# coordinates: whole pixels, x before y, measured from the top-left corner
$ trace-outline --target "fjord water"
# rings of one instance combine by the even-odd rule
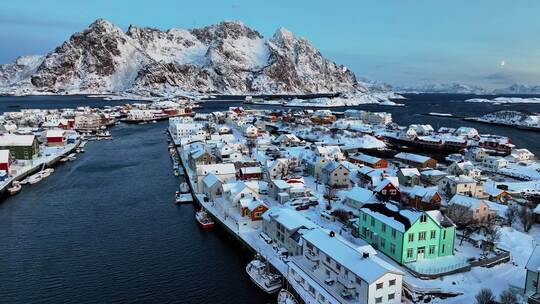
[[[275,299],[262,294],[247,277],[243,269],[251,257],[222,230],[202,231],[195,224],[193,206],[174,206],[173,197],[179,182],[173,177],[164,133],[166,122],[146,125],[120,125],[112,129],[114,140],[88,143],[85,154],[80,154],[77,160],[57,167],[55,173],[37,185],[25,186],[20,194],[0,202],[0,303],[274,303]],[[475,116],[503,109],[540,111],[540,105],[507,105],[475,104],[451,101],[475,97],[463,95],[408,95],[405,108],[370,105],[353,107],[359,109],[391,112],[398,124],[429,123],[435,126],[472,126],[484,133],[507,135],[519,146],[540,154],[540,136],[535,132],[462,121],[457,119],[425,116],[421,114],[431,112],[450,113],[461,116]],[[16,111],[20,108],[58,108],[88,105],[99,106],[123,104],[128,101],[110,102],[78,96],[45,96],[41,97],[0,97],[0,112]],[[202,112],[225,110],[230,106],[243,106],[240,101],[210,101],[195,111]],[[248,106],[255,108],[286,108],[271,106]]]
[[[85,154],[79,154],[78,160],[57,167],[54,174],[38,184],[24,187],[21,193],[0,203],[0,303],[270,303],[270,299],[255,287],[243,270],[251,256],[240,248],[222,230],[202,231],[195,223],[193,206],[174,206],[174,194],[178,187],[178,180],[173,176],[164,133],[166,122],[146,125],[121,125],[112,129],[114,140],[88,143]]]

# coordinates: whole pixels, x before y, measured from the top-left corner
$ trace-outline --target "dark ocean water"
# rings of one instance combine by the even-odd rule
[[[243,271],[251,256],[240,248],[226,233],[220,230],[202,231],[195,224],[193,207],[173,205],[173,196],[179,182],[173,175],[163,132],[167,122],[146,125],[121,125],[112,129],[114,141],[90,142],[76,161],[57,167],[54,174],[38,184],[24,187],[21,193],[0,203],[0,303],[275,303],[275,299],[265,295],[255,287]],[[465,116],[475,116],[502,109],[516,109],[540,112],[540,105],[517,105],[501,106],[452,102],[472,97],[461,95],[410,95],[405,107],[390,107],[367,105],[355,108],[361,109],[392,112],[395,121],[401,124],[418,123],[429,123],[435,126],[474,126],[484,133],[492,133],[510,136],[516,144],[540,155],[540,137],[537,133],[498,126],[485,125],[446,118],[425,116],[421,113],[439,112]],[[0,97],[0,112],[19,110],[13,106],[19,105],[23,108],[50,108],[73,107],[85,105],[102,106],[112,103],[83,97]],[[243,105],[238,101],[209,101],[199,112],[223,110],[229,107]],[[250,106],[254,108],[273,108],[266,106]]]

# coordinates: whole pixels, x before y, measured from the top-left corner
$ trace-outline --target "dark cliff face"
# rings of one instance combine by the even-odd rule
[[[126,33],[111,23],[101,19],[96,21],[81,33],[76,33],[68,40],[47,55],[35,70],[26,69],[26,74],[19,73],[21,79],[8,84],[14,87],[31,84],[33,89],[42,91],[99,93],[112,92],[152,93],[166,95],[178,92],[229,93],[305,93],[365,91],[364,87],[359,85],[354,74],[346,68],[328,60],[305,39],[298,38],[285,29],[280,29],[267,41],[260,33],[238,22],[225,22],[192,30],[172,29],[167,31],[130,26]],[[21,69],[16,66],[0,66],[0,79],[7,78]],[[4,80],[0,85],[8,83]]]

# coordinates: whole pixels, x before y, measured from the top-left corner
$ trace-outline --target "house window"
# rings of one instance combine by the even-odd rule
[[[441,250],[443,254],[445,251],[445,244],[442,245],[442,250]]]
[[[377,283],[376,286],[377,291],[378,290],[383,288],[383,283],[381,282],[382,283]]]
[[[391,195],[396,195],[396,193],[397,193],[395,189],[391,189],[390,192]]]
[[[341,270],[341,266],[338,264],[336,264],[336,268],[339,272]]]
[[[392,230],[391,234],[393,239],[397,238],[396,237],[396,231],[393,227]]]
[[[432,239],[436,238],[436,230],[431,230],[430,235],[430,239]]]
[[[392,293],[388,295],[388,300],[393,300],[395,298],[395,294],[393,293]]]
[[[375,226],[375,220],[372,216],[371,221],[371,226]]]
[[[331,264],[331,260],[329,256],[325,256],[327,257],[325,259],[328,264]]]
[[[362,227],[362,235],[365,236],[366,236],[367,229],[364,227]]]
[[[387,193],[388,192],[384,189],[381,191],[382,195],[386,195]]]
[[[435,254],[435,247],[436,246],[432,245],[430,246],[429,247],[429,254],[431,255]]]
[[[396,280],[394,279],[393,279],[389,281],[389,286],[394,286],[396,284]]]
[[[357,277],[356,278],[355,280],[358,285],[361,286],[362,282],[361,278]]]
[[[382,223],[381,228],[382,232],[385,233],[386,231],[386,224]]]
[[[414,240],[414,234],[413,233],[409,233],[408,236],[408,240],[409,242],[413,242]]]
[[[423,223],[427,222],[427,218],[425,214],[423,214],[422,216],[421,214],[420,221],[422,223]]]
[[[393,254],[397,253],[396,252],[396,246],[394,244],[390,244],[390,252]]]
[[[443,239],[446,239],[446,230],[443,230]]]
[[[375,303],[382,303],[382,297],[378,297],[376,298],[375,299]]]
[[[407,251],[407,258],[412,258],[413,256],[413,250],[412,248],[408,248]]]
[[[421,231],[423,232],[419,232],[419,238],[418,236],[419,241],[425,240],[425,231]]]
[[[383,238],[380,239],[380,244],[381,248],[383,248],[384,250],[385,246],[385,239]]]

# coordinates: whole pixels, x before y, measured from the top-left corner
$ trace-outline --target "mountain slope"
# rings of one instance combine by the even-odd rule
[[[0,65],[0,86],[2,90],[17,93],[63,92],[72,93],[132,93],[142,95],[170,95],[189,92],[210,93],[312,93],[335,92],[366,92],[366,88],[358,83],[354,74],[349,69],[328,60],[306,40],[295,36],[286,29],[278,29],[270,39],[266,39],[258,32],[238,22],[223,22],[202,28],[189,30],[173,29],[166,31],[132,26],[125,32],[108,21],[98,19],[82,32],[72,35],[68,40],[41,59],[25,65],[17,64]]]

